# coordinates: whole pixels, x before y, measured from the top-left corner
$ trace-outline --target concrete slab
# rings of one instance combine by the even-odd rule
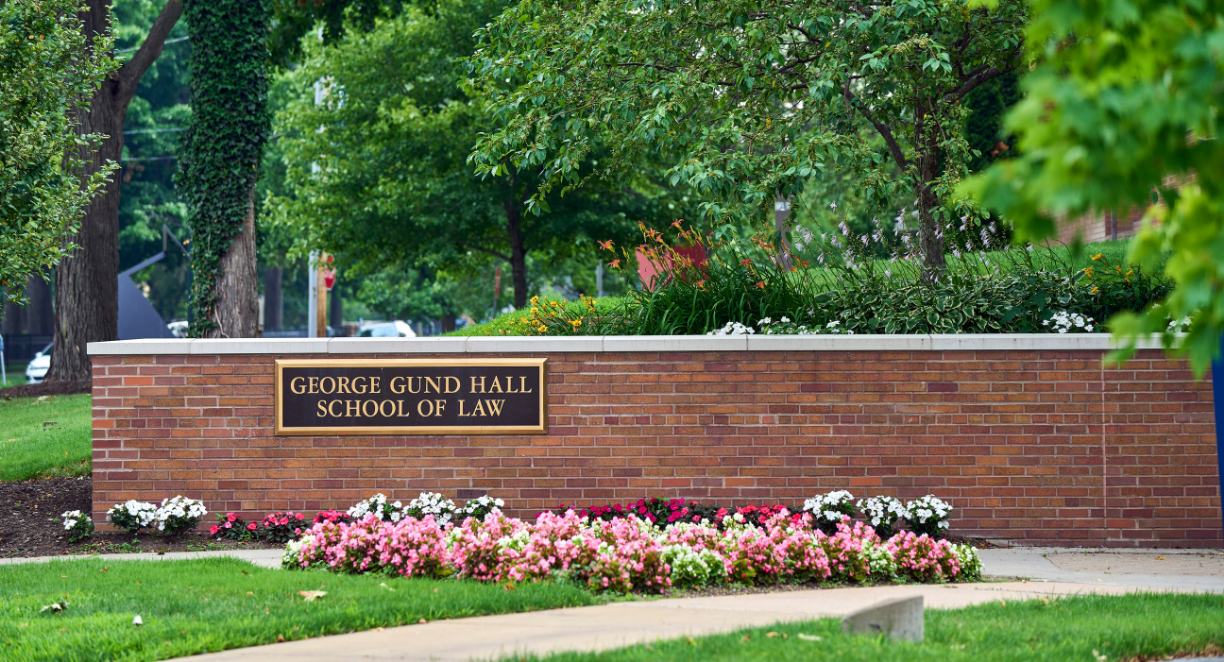
[[[1074,551],[1063,548],[1014,548],[979,550],[985,575],[994,577],[1023,578],[1039,581],[1069,582],[1117,586],[1135,589],[1224,592],[1224,574],[1216,574],[1220,566],[1216,560],[1224,555],[1210,550],[1092,550]],[[1167,567],[1144,563],[1145,559],[1162,555],[1166,560],[1175,559],[1174,563]],[[1189,571],[1196,567],[1201,568],[1192,575]]]

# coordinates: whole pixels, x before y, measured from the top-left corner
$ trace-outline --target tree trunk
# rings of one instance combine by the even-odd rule
[[[213,291],[216,297],[213,320],[217,326],[209,331],[205,338],[251,338],[256,336],[258,321],[258,286],[254,199],[255,191],[252,187],[248,210],[242,229],[235,237],[229,249],[221,258],[218,265],[219,275],[214,284]]]
[[[940,159],[939,142],[939,125],[934,119],[929,123],[922,120],[927,105],[920,105],[915,113],[918,118],[915,123],[916,149],[915,161],[917,178],[914,189],[918,200],[919,223],[919,247],[922,259],[923,280],[929,284],[942,280],[946,272],[945,252],[945,236],[934,214],[940,205],[940,200],[933,187],[939,176]]]
[[[283,269],[279,267],[269,267],[265,270],[264,287],[264,331],[281,331],[283,324],[283,302],[282,291]]]
[[[118,317],[118,247],[120,184],[118,177],[111,179],[86,208],[79,230],[70,240],[77,247],[57,264],[55,275],[55,329],[48,380],[78,381],[91,378],[91,364],[86,352],[88,343],[117,339]],[[98,154],[80,153],[80,158],[87,163],[83,178],[97,171],[102,163],[120,161],[123,145],[123,125],[128,105],[143,74],[160,54],[167,36],[183,11],[180,0],[170,0],[163,9],[136,55],[103,83],[87,108],[75,107],[73,113],[80,134],[100,133],[110,136],[101,143]],[[78,16],[89,39],[109,28],[110,0],[87,0]]]
[[[441,318],[441,329],[442,333],[447,333],[455,330],[456,316],[452,314],[444,314]]]
[[[521,221],[521,211],[514,195],[516,190],[515,177],[511,174],[507,195],[504,201],[507,218],[508,233],[511,251],[510,258],[512,273],[512,282],[514,290],[514,307],[519,310],[527,305],[527,275],[525,259],[527,252],[522,234]]]

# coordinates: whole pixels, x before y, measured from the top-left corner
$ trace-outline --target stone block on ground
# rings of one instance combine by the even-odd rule
[[[842,632],[848,634],[887,635],[893,639],[916,642],[922,642],[924,638],[923,597],[919,595],[911,597],[899,598],[883,601],[846,615],[842,620]]]

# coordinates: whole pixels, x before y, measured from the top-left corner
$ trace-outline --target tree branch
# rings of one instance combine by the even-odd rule
[[[865,107],[861,105],[850,91],[848,79],[842,86],[842,94],[849,104],[863,114],[885,141],[898,166],[904,171],[908,166],[908,161],[892,133],[891,128],[886,124],[875,119],[874,115]]]
[[[120,68],[117,74],[119,85],[119,102],[125,108],[135,94],[139,80],[161,53],[166,39],[183,12],[182,0],[168,0],[152,26],[148,35],[134,56]]]
[[[994,66],[988,68],[978,67],[960,87],[944,95],[941,100],[945,102],[959,100],[982,84],[999,76],[1015,69],[1019,62],[1018,56],[1024,42],[1020,43],[1012,52],[1008,58],[1011,64],[1002,68]]]
[[[493,256],[501,259],[507,262],[511,261],[510,257],[501,253],[479,246],[474,245],[464,242],[459,242],[460,245],[469,249],[486,253]]]

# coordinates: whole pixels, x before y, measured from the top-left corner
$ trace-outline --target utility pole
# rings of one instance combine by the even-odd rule
[[[319,302],[319,288],[320,284],[318,264],[319,251],[311,251],[308,266],[308,286],[309,290],[308,315],[306,337],[318,337],[318,324],[320,307]]]

